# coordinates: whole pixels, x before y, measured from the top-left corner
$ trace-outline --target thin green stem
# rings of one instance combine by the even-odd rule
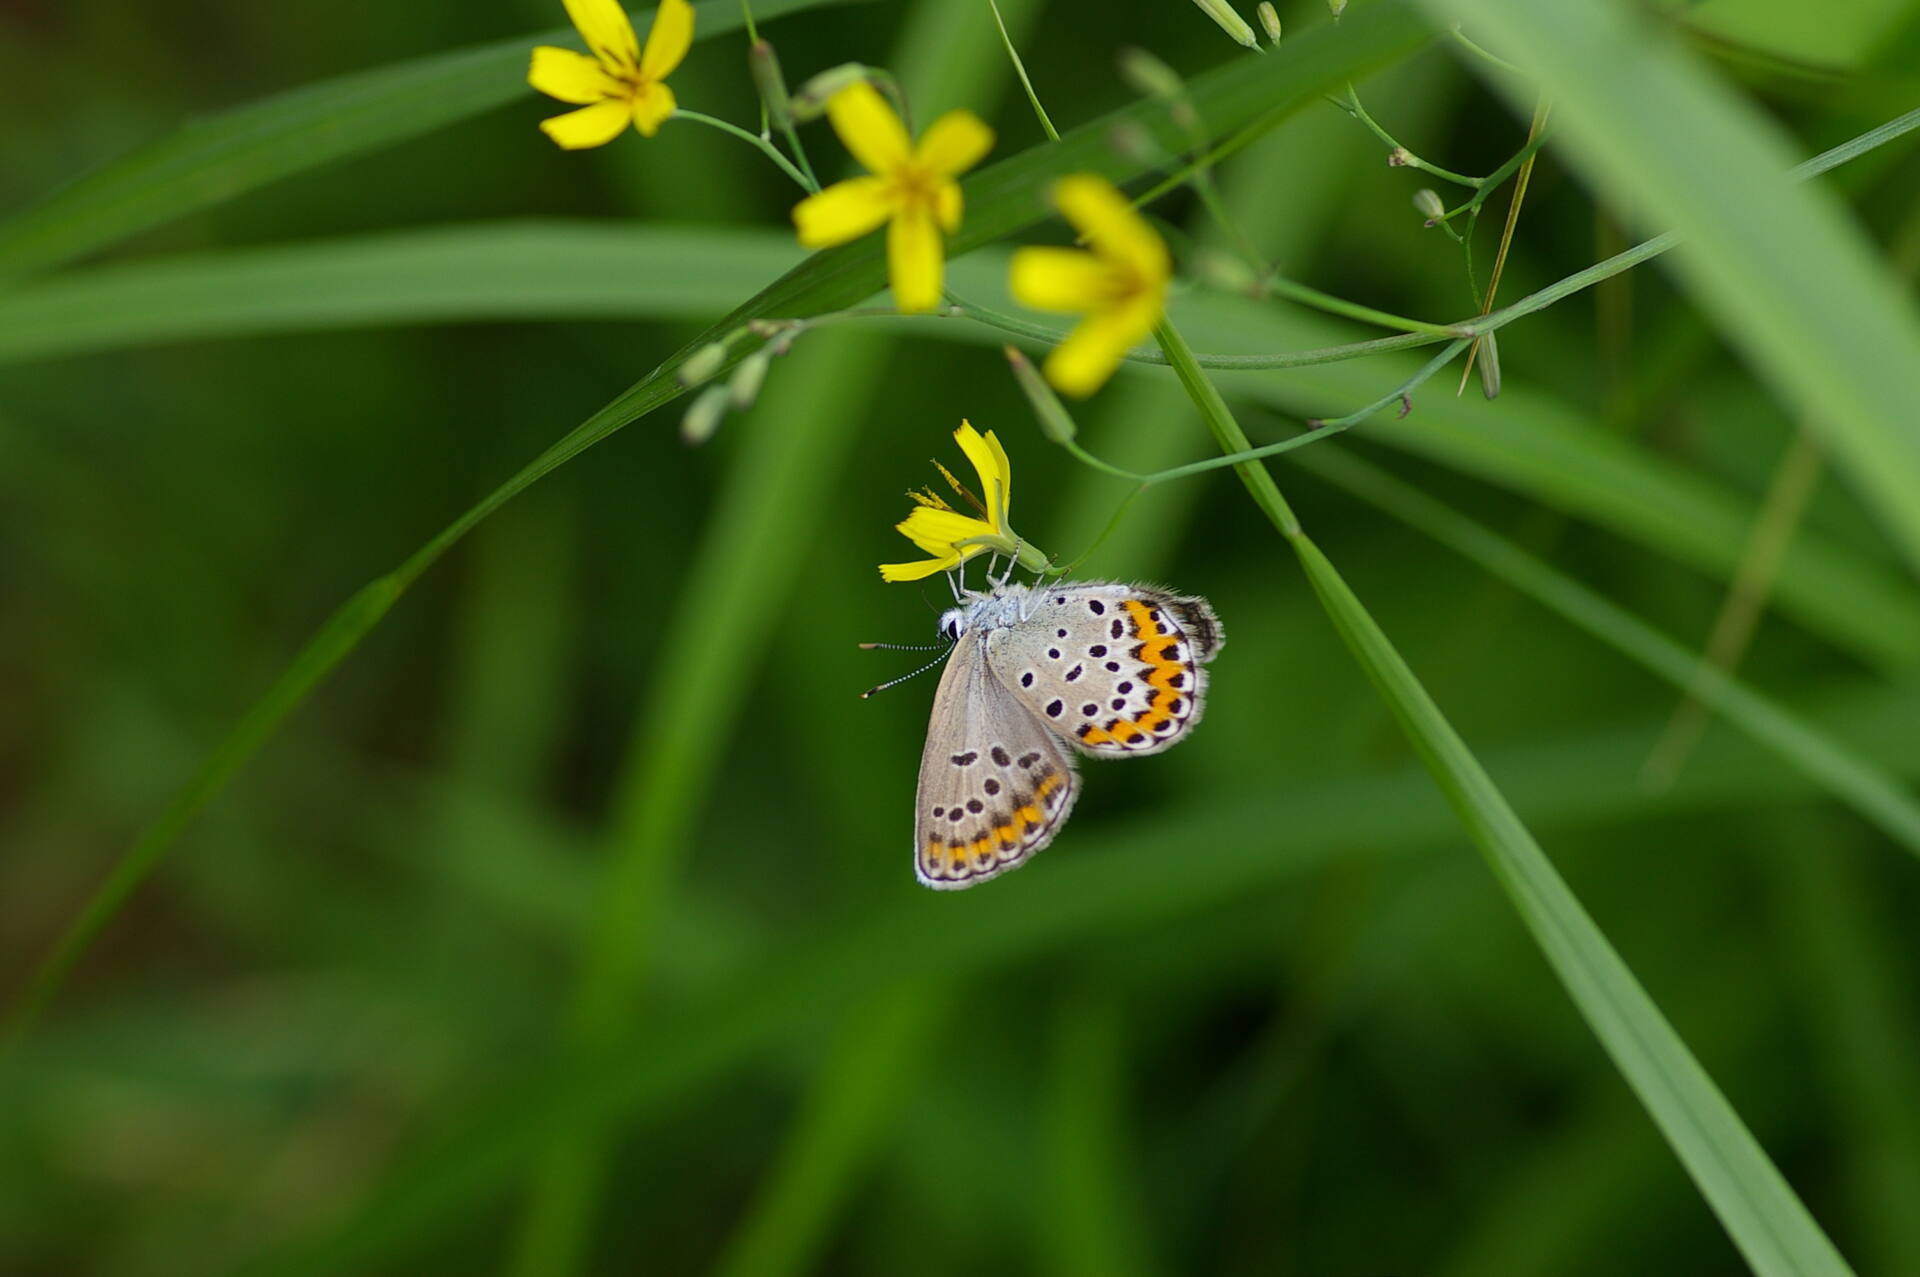
[[[768,139],[724,120],[698,112],[682,108],[676,110],[672,118],[707,125],[738,138],[766,155],[803,189],[811,193],[819,190],[818,185],[809,175],[798,168]]]
[[[992,14],[1006,52],[1041,128],[1050,141],[1058,141],[1060,136],[1039,99],[1023,62],[1012,40],[995,0],[988,0],[988,6]]]
[[[794,123],[790,116],[783,122],[782,131],[786,138],[804,178],[803,184],[810,193],[818,193],[822,188],[811,165]]]
[[[1253,452],[1252,445],[1217,389],[1201,369],[1190,347],[1169,321],[1163,318],[1154,330],[1157,342],[1224,453],[1233,454]],[[1300,523],[1266,469],[1257,461],[1240,461],[1233,464],[1249,492],[1282,535],[1295,542],[1305,539]]]
[[[1513,74],[1522,76],[1526,74],[1521,68],[1491,52],[1464,35],[1457,25],[1449,30],[1448,34],[1451,40],[1463,49],[1489,63]]]
[[[1319,430],[1322,434],[1339,432],[1365,421],[1391,405],[1402,404],[1402,416],[1411,408],[1411,393],[1450,362],[1469,344],[1467,339],[1459,338],[1452,342],[1424,365],[1413,375],[1387,395],[1346,416],[1325,420],[1319,423]]]
[[[1463,213],[1477,213],[1487,199],[1550,139],[1551,134],[1544,129],[1529,139],[1516,153],[1484,179],[1482,187],[1460,205],[1444,212],[1434,219],[1436,224],[1443,224]]]
[[[1432,323],[1397,315],[1343,299],[1277,275],[1262,282],[1268,292],[1327,312],[1363,322],[1443,339],[1464,335],[1456,326]]]
[[[1426,161],[1406,147],[1380,125],[1362,106],[1352,86],[1347,85],[1345,100],[1336,97],[1330,100],[1354,117],[1390,148],[1390,162],[1429,173],[1443,180],[1472,189],[1481,189],[1486,180],[1457,173]]]
[[[1223,455],[1144,474],[1126,470],[1095,456],[1070,438],[1062,445],[1077,459],[1100,472],[1138,484],[1141,490],[1172,480],[1267,459],[1337,435],[1363,422],[1391,405],[1409,401],[1412,392],[1458,355],[1469,344],[1463,337],[1451,343],[1410,378],[1387,395],[1361,409],[1345,416],[1311,423],[1309,431],[1272,444],[1250,447]]]
[[[1680,241],[1677,235],[1667,232],[1579,271],[1489,314],[1472,316],[1440,327],[1436,334],[1414,333],[1300,351],[1250,355],[1195,354],[1196,363],[1210,369],[1248,371],[1313,366],[1432,345],[1455,336],[1473,336],[1498,329],[1664,253]],[[1810,159],[1789,171],[1794,180],[1809,180],[1920,127],[1920,107]],[[1048,344],[1058,344],[1067,333],[971,302],[962,306],[964,316],[1012,334]],[[1162,350],[1144,346],[1130,349],[1124,357],[1131,362],[1159,365],[1170,362]],[[1524,149],[1512,162],[1516,170],[1528,152]],[[1144,195],[1135,205],[1151,198]]]

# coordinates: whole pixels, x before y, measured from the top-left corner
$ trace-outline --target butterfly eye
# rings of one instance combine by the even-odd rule
[[[938,632],[947,643],[956,643],[960,635],[960,612],[956,609],[947,612],[940,619]]]

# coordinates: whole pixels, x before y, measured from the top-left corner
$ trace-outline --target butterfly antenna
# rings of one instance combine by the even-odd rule
[[[869,698],[878,693],[905,682],[943,664],[946,658],[946,654],[907,674],[885,682],[861,693],[861,699]]]
[[[951,645],[944,643],[917,645],[904,645],[875,642],[864,642],[857,645],[862,650],[923,651],[945,650]]]

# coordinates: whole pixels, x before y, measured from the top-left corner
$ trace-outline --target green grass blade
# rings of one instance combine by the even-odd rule
[[[490,514],[554,469],[682,392],[673,373],[690,352],[756,316],[803,317],[845,307],[878,291],[885,277],[881,235],[815,255],[782,277],[564,436],[426,543],[380,583],[383,591],[401,592]],[[173,846],[193,815],[272,734],[272,730],[358,643],[372,623],[333,642],[314,642],[293,672],[283,676],[128,854],[121,859],[30,980],[31,1001],[15,1008],[9,1040],[25,1030],[90,940]],[[1380,4],[1331,31],[1297,40],[1291,61],[1278,69],[1248,62],[1230,64],[1193,81],[1189,100],[1215,128],[1225,132],[1258,121],[1277,122],[1331,85],[1422,42],[1426,33],[1400,4]],[[987,169],[967,184],[969,221],[949,246],[955,256],[1049,215],[1042,196],[1049,179],[1089,168],[1122,180],[1139,174],[1142,165],[1111,152],[1108,140],[1115,125],[1130,120],[1171,143],[1180,134],[1167,104],[1141,101],[1083,125],[1059,142],[1037,147]]]
[[[806,253],[785,232],[596,222],[527,220],[391,232],[350,239],[176,256],[73,270],[0,293],[0,363],[28,361],[175,341],[404,324],[564,318],[694,318],[710,320],[804,260]]]
[[[572,28],[555,28],[321,82],[190,124],[73,182],[47,199],[0,224],[0,280],[56,266],[181,215],[218,204],[279,179],[432,131],[533,92],[525,82],[530,49],[540,44],[580,45]],[[741,7],[732,0],[704,0],[696,5],[696,39],[725,34],[742,26]],[[832,2],[827,0],[761,0],[756,15],[763,19]]]
[[[1046,1097],[1044,1189],[1037,1240],[1046,1272],[1064,1277],[1142,1277],[1156,1270],[1138,1202],[1133,1200],[1128,1171],[1138,1163],[1127,1136],[1127,1049],[1122,1007],[1114,989],[1094,977],[1069,986],[1057,998],[1054,1016],[1051,1075]]]
[[[887,1137],[889,1124],[927,1071],[927,1056],[949,1014],[951,1001],[945,992],[903,983],[854,1011],[832,1053],[822,1062],[817,1083],[778,1154],[762,1191],[732,1235],[714,1271],[720,1277],[777,1277],[817,1270],[825,1229],[852,1188],[853,1178]]]
[[[1765,1277],[1835,1277],[1850,1270],[1738,1116],[1564,882],[1521,820],[1357,596],[1300,525],[1263,466],[1246,463],[1236,467],[1252,497],[1296,552],[1325,611],[1482,853],[1568,993],[1750,1264]],[[1222,452],[1244,451],[1249,442],[1175,330],[1164,323],[1156,334],[1183,384],[1188,386]]]
[[[534,1067],[469,1105],[458,1128],[424,1134],[336,1225],[287,1240],[245,1266],[244,1272],[272,1277],[366,1271],[379,1259],[417,1251],[436,1230],[520,1176],[557,1126],[662,1112],[705,1087],[724,1085],[744,1059],[856,1002],[925,977],[898,960],[901,953],[939,953],[945,979],[984,988],[990,969],[1144,931],[1275,888],[1337,861],[1458,845],[1459,826],[1423,768],[1411,765],[1285,782],[1204,807],[1135,814],[1100,829],[1101,856],[1043,858],[1022,872],[1021,891],[994,898],[888,897],[882,907],[784,949],[781,962],[763,965],[665,1022],[636,1027],[606,1051],[575,1066]],[[1745,810],[1804,797],[1811,789],[1797,774],[1726,738],[1711,739],[1671,792],[1652,800],[1632,780],[1661,719],[1651,713],[1608,732],[1583,728],[1576,739],[1532,739],[1490,754],[1487,761],[1542,828],[1617,828],[1623,813]],[[1830,732],[1869,742],[1877,763],[1920,777],[1920,760],[1910,748],[1910,724],[1920,712],[1920,689],[1899,693],[1865,687],[1826,702],[1816,713]],[[1283,831],[1270,840],[1247,839],[1250,827]]]
[[[1675,271],[1762,377],[1818,427],[1836,459],[1879,516],[1890,539],[1916,571],[1920,566],[1920,434],[1920,322],[1861,232],[1829,194],[1788,180],[1791,155],[1779,129],[1626,5],[1585,0],[1428,0],[1447,19],[1467,18],[1551,89],[1565,148],[1596,189],[1682,237]],[[1529,100],[1532,89],[1508,83],[1517,103]]]
[[[709,320],[802,257],[780,232],[542,221],[462,226],[103,267],[36,282],[0,299],[0,361],[109,350],[152,341],[365,325],[493,319],[654,318]],[[1381,417],[1363,427],[1368,434],[1524,494],[1725,580],[1752,514],[1747,498],[1612,431],[1514,377],[1493,405],[1425,394],[1405,421]],[[1895,671],[1920,661],[1920,600],[1897,573],[1809,530],[1787,549],[1773,602],[1779,612],[1875,666]],[[1226,350],[1320,347],[1348,339],[1354,330],[1306,312],[1203,293],[1181,299],[1174,314],[1196,345]],[[1395,355],[1268,374],[1221,374],[1231,393],[1297,416],[1321,415],[1370,398],[1411,373],[1419,356]],[[954,265],[955,284],[968,296],[991,296],[1005,279],[1005,252],[995,246]],[[932,339],[1000,343],[1005,334],[979,325],[928,319],[899,329]]]
[[[688,590],[659,639],[664,649],[687,654],[675,677],[658,681],[636,719],[620,777],[591,922],[581,940],[572,1011],[563,1014],[567,1039],[577,1050],[597,1047],[633,1020],[645,962],[673,896],[683,855],[762,653],[773,640],[809,540],[809,508],[843,464],[885,360],[886,339],[874,333],[841,332],[773,386],[756,421],[738,424],[745,435],[694,562]],[[552,1274],[575,1269],[587,1237],[609,1132],[583,1130],[559,1140],[544,1163],[517,1249],[514,1272]]]
[[[1561,878],[1490,778],[1333,566],[1309,539],[1300,539],[1301,558],[1318,596],[1487,859],[1569,994],[1749,1263],[1763,1277],[1836,1277],[1851,1271],[1735,1112]]]
[[[33,1022],[95,938],[208,803],[340,661],[377,625],[402,592],[402,584],[388,576],[363,587],[337,610],[198,769],[114,867],[35,969],[0,1030],[0,1058],[4,1058]]]
[[[1697,696],[1727,720],[1793,764],[1915,855],[1920,855],[1920,808],[1906,788],[1874,764],[1736,678],[1706,665],[1700,657],[1572,578],[1556,570],[1463,515],[1349,453],[1328,447],[1291,453],[1296,464],[1389,513],[1485,567],[1517,589],[1676,686]]]

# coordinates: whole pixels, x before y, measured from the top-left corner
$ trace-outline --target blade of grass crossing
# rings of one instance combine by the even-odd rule
[[[886,277],[880,236],[816,254],[688,344],[528,464],[343,609],[228,738],[113,870],[30,982],[28,999],[15,1008],[6,1042],[23,1030],[89,941],[166,854],[193,817],[380,618],[363,619],[364,601],[375,593],[398,594],[493,511],[561,464],[682,393],[673,373],[691,352],[758,316],[808,317],[852,304],[876,292]],[[1372,4],[1337,28],[1300,38],[1282,67],[1231,63],[1192,81],[1188,98],[1217,128],[1228,129],[1252,119],[1275,124],[1329,86],[1423,42],[1424,32],[1399,3]],[[1108,140],[1117,124],[1131,120],[1173,144],[1179,132],[1165,103],[1142,102],[1089,122],[1062,139],[994,165],[966,185],[969,222],[948,248],[956,256],[1047,215],[1041,194],[1049,178],[1085,168],[1124,180],[1143,171],[1143,163],[1112,151]],[[752,343],[737,343],[733,362],[751,353]]]
[[[1788,761],[1916,856],[1920,856],[1920,805],[1896,779],[1835,739],[1610,602],[1463,515],[1353,455],[1333,449],[1313,449],[1291,454],[1300,466],[1444,543],[1672,684],[1696,696],[1750,736]]]
[[[1296,543],[1316,593],[1357,658],[1384,697],[1487,859],[1568,992],[1748,1262],[1763,1277],[1836,1277],[1851,1271],[1742,1122],[1550,864],[1542,851],[1339,574],[1309,538]]]
[[[858,1175],[890,1132],[889,1125],[914,1082],[926,1074],[927,1056],[951,1010],[951,997],[910,981],[885,992],[854,1012],[787,1137],[756,1199],[730,1237],[715,1270],[719,1277],[778,1277],[815,1270],[828,1229]]]
[[[1125,1064],[1128,1059],[1121,1009],[1112,987],[1094,981],[1062,991],[1056,1006],[1045,1137],[1047,1205],[1035,1213],[1039,1234],[1037,1251],[1047,1259],[1045,1271],[1064,1277],[1140,1277],[1155,1270],[1141,1225],[1145,1216],[1131,1196],[1127,1172],[1138,1162],[1127,1145]]]
[[[1910,947],[1902,925],[1888,917],[1882,892],[1855,849],[1834,846],[1831,834],[1805,813],[1787,823],[1788,841],[1770,856],[1773,893],[1782,929],[1800,960],[1794,964],[1824,1105],[1844,1135],[1835,1142],[1870,1272],[1920,1273],[1920,1217],[1912,1207],[1920,1198],[1920,1115],[1912,1101],[1912,1079],[1920,1075],[1920,1047],[1913,1035],[1911,984],[1904,975]]]
[[[775,619],[799,582],[801,555],[810,546],[808,510],[841,469],[887,351],[884,336],[843,330],[771,384],[753,422],[741,424],[735,468],[714,507],[709,531],[657,644],[678,655],[672,675],[656,681],[636,719],[616,795],[597,910],[585,937],[566,1038],[571,1050],[592,1053],[632,1021],[646,973],[646,963],[693,829],[760,658],[775,636]],[[599,1173],[617,1131],[599,1128],[560,1132],[536,1179],[511,1270],[527,1274],[559,1274],[578,1266],[598,1196]]]
[[[609,893],[582,965],[571,1038],[574,1048],[591,1052],[619,1033],[645,983],[644,957],[673,889],[683,841],[714,777],[712,757],[731,727],[739,700],[699,694],[676,681],[688,694],[676,697],[670,690],[641,714],[618,793]],[[972,8],[931,0],[913,8],[889,64],[926,116],[961,99],[983,104],[996,97],[1007,76],[997,50],[997,29]],[[531,1277],[578,1269],[585,1248],[613,1133],[584,1128],[558,1139],[533,1184],[514,1270]],[[847,442],[869,408],[870,389],[882,379],[887,344],[879,333],[866,332],[834,349],[808,351],[809,366],[773,393],[789,415],[781,431],[826,434]],[[764,581],[748,595],[733,594],[730,614],[715,618],[720,598],[704,598],[683,608],[703,630],[717,623],[734,633],[772,633],[771,612],[787,595],[772,581]],[[826,1230],[825,1218],[803,1218],[794,1212],[832,1209],[840,1197],[824,1185],[788,1186],[771,1184],[762,1204],[783,1213],[768,1222],[800,1239]],[[771,524],[763,510],[754,536],[733,542],[736,555],[751,555],[757,541],[779,538],[781,522],[805,518],[796,501]],[[659,756],[676,752],[660,742],[704,741],[708,761],[677,770]],[[738,667],[724,675],[726,685],[740,686],[764,649],[763,642],[741,648]],[[720,577],[742,576],[746,563],[710,564]],[[856,1167],[851,1160],[834,1160],[825,1167],[849,1175]],[[810,472],[816,486],[825,487],[836,468]],[[798,575],[789,569],[776,579],[791,582]],[[769,1251],[749,1256],[757,1262],[769,1260]]]
[[[280,178],[433,131],[532,92],[525,80],[531,48],[547,43],[579,47],[578,35],[568,27],[394,64],[311,85],[190,124],[75,181],[37,205],[0,224],[0,279],[54,267],[175,217],[231,199]],[[704,0],[696,5],[695,39],[730,33],[742,25],[741,8],[732,0]],[[759,0],[757,17],[764,19],[828,3],[835,0]]]
[[[1567,150],[1592,182],[1685,238],[1675,271],[1762,377],[1820,428],[1825,441],[1911,568],[1920,566],[1920,418],[1920,323],[1859,230],[1829,194],[1789,180],[1791,157],[1780,130],[1644,18],[1622,3],[1587,0],[1426,0],[1446,20],[1469,18],[1552,90]],[[1529,90],[1502,80],[1497,85],[1522,101]]]
[[[1458,826],[1444,806],[1418,800],[1433,784],[1423,768],[1398,766],[1277,785],[1209,807],[1132,819],[1106,830],[1102,857],[1045,859],[1023,872],[1022,890],[988,913],[959,912],[927,892],[843,923],[677,1013],[670,1024],[641,1024],[603,1055],[577,1066],[535,1062],[469,1107],[470,1119],[455,1129],[425,1132],[342,1218],[277,1243],[242,1268],[259,1277],[320,1277],[392,1266],[512,1183],[560,1125],[654,1114],[725,1083],[745,1060],[833,1012],[900,983],[902,952],[938,952],[948,980],[975,980],[1002,964],[1023,963],[1237,902],[1337,864],[1446,846]],[[1743,811],[1803,796],[1798,776],[1709,740],[1700,759],[1657,804],[1629,780],[1659,722],[1647,715],[1614,731],[1527,739],[1490,759],[1540,823],[1570,830],[1617,825],[1623,812]],[[1920,762],[1908,746],[1907,722],[1920,712],[1914,697],[1863,687],[1825,706],[1838,730],[1875,741],[1881,763],[1920,775]],[[1288,836],[1263,845],[1243,837],[1247,827],[1285,829]],[[1164,854],[1170,839],[1190,848],[1180,859]]]
[[[405,588],[396,575],[378,579],[361,589],[336,611],[199,768],[112,869],[33,972],[0,1033],[0,1059],[6,1055],[29,1028],[95,938],[208,803],[340,661],[377,625]]]
[[[1574,1002],[1751,1265],[1765,1277],[1836,1277],[1850,1270],[1762,1149],[1565,884],[1517,815],[1338,571],[1305,533],[1263,466],[1236,466],[1253,498],[1295,550],[1322,606],[1479,848]],[[1187,385],[1223,452],[1245,451],[1249,442],[1175,330],[1163,323],[1156,334],[1181,380]]]

